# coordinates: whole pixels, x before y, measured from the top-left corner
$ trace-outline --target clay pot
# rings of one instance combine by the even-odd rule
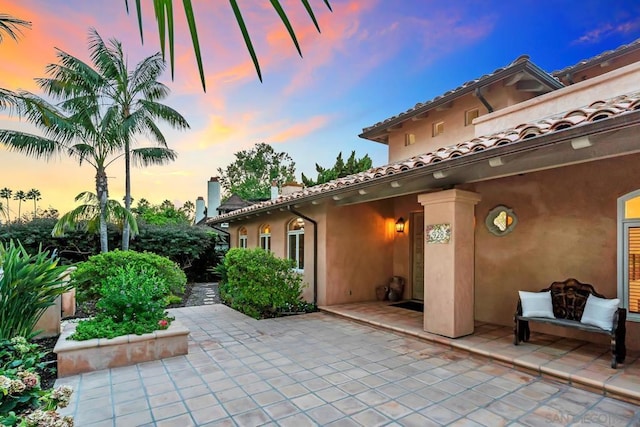
[[[376,287],[376,296],[378,301],[384,301],[388,299],[389,288],[386,286],[383,285]]]

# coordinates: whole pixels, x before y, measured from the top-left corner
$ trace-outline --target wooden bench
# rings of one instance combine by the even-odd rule
[[[618,364],[624,362],[626,355],[625,337],[626,333],[626,309],[618,308],[614,315],[610,331],[593,325],[584,324],[580,322],[588,298],[590,294],[600,298],[606,298],[597,292],[592,285],[581,283],[575,279],[568,279],[562,282],[554,282],[547,288],[540,290],[540,292],[550,291],[552,302],[554,318],[538,317],[526,317],[522,315],[522,305],[519,297],[514,320],[514,344],[517,345],[521,342],[528,342],[530,335],[529,322],[539,322],[591,332],[606,334],[610,336],[612,357],[611,367],[616,369]]]

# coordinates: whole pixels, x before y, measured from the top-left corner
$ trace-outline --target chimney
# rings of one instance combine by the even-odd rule
[[[211,177],[208,183],[208,198],[207,217],[213,217],[218,215],[217,209],[220,205],[221,196],[220,193],[220,184],[217,177]]]
[[[302,184],[298,184],[297,182],[291,182],[283,184],[282,189],[281,195],[284,196],[297,192],[302,190],[303,188]]]
[[[277,199],[279,195],[279,191],[278,186],[276,181],[274,179],[271,184],[271,200],[273,200]]]
[[[204,198],[200,196],[196,199],[195,208],[195,223],[197,224],[202,220],[205,218],[205,203]]]

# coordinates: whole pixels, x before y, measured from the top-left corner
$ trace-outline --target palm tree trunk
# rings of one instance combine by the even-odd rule
[[[102,254],[108,252],[107,216],[107,211],[106,211],[108,196],[108,186],[106,172],[102,167],[96,171],[96,193],[99,203],[100,212],[99,222],[100,244]]]
[[[130,164],[130,146],[127,138],[125,141],[125,208],[127,212],[130,212],[131,200],[131,187]],[[130,231],[129,223],[127,218],[125,217],[123,224],[122,237],[122,250],[125,251],[129,249]]]

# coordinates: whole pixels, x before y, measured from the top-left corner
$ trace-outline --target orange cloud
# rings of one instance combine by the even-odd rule
[[[310,134],[322,128],[329,122],[329,118],[326,116],[315,116],[305,121],[297,123],[267,138],[268,141],[273,142],[284,142],[293,139],[298,139]]]

